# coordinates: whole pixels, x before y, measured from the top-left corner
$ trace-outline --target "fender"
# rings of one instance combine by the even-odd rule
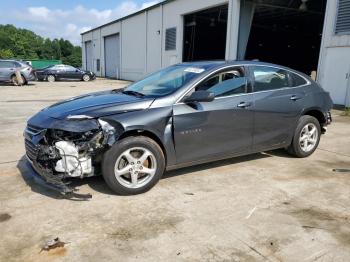
[[[161,142],[161,146],[165,151],[167,161],[167,165],[174,165],[176,162],[175,146],[173,132],[173,122],[172,107],[151,108],[144,110],[136,111],[102,117],[100,119],[107,122],[111,125],[116,129],[116,141],[118,141],[120,137],[124,137],[129,134],[133,134],[137,133],[142,134],[143,131],[147,137],[147,133],[151,134],[156,137],[158,141],[155,142]]]

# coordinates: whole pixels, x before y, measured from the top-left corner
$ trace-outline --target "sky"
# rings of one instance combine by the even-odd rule
[[[76,45],[81,45],[81,40],[80,33],[113,20],[160,2],[160,0],[74,0],[34,0],[30,1],[26,0],[14,0],[10,1],[1,1],[0,18],[0,24],[12,24],[18,27],[28,29],[43,37],[54,38],[63,38],[69,40]]]

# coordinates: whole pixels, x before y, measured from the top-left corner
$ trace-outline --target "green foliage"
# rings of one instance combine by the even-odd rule
[[[37,35],[33,32],[29,30],[17,28],[12,25],[0,25],[0,58],[33,59],[54,59],[61,60],[65,63],[77,67],[81,67],[81,47],[75,46],[67,40],[62,39],[57,39],[51,40]]]
[[[8,59],[13,57],[14,56],[13,52],[9,49],[0,49],[0,59]]]
[[[350,116],[350,107],[346,107],[342,115],[345,116]]]

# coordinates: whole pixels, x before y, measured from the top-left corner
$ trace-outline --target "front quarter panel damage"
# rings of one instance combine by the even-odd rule
[[[36,151],[30,158],[38,173],[42,175],[47,181],[66,185],[66,179],[70,177],[78,177],[82,178],[100,174],[100,163],[105,152],[122,138],[136,132],[140,135],[147,135],[152,134],[155,139],[163,149],[168,165],[175,165],[175,153],[172,128],[172,107],[162,107],[143,110],[126,112],[97,118],[92,118],[88,115],[86,119],[81,115],[68,119],[40,118],[40,122],[31,119],[28,123],[28,127],[33,126],[41,131],[37,134],[29,134],[26,129],[25,136],[26,144],[31,144]],[[43,123],[47,123],[45,128]]]
[[[166,159],[167,165],[171,165],[176,163],[175,154],[175,150],[173,137],[172,112],[172,107],[152,108],[140,111],[136,111],[113,115],[99,119],[105,121],[115,128],[116,140],[117,141],[122,137],[128,136],[128,134],[135,134],[136,132],[140,135],[146,135],[151,134],[157,138],[156,142],[160,142],[165,152]]]
[[[29,122],[24,134],[25,136],[26,153],[35,170],[49,183],[61,187],[65,193],[74,191],[68,187],[66,179],[70,177],[87,177],[99,174],[99,164],[101,161],[103,153],[109,148],[109,146],[115,143],[116,135],[116,129],[103,120],[95,119],[86,119],[81,118],[77,119],[65,120],[50,119],[47,121],[49,128],[45,128],[33,125],[34,120]]]

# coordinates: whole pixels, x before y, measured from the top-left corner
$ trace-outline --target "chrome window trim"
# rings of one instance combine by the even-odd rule
[[[193,88],[205,79],[208,79],[215,74],[222,70],[223,70],[234,67],[239,67],[244,65],[227,65],[229,66],[222,67],[217,69],[211,73],[205,78],[203,80],[203,78],[199,80],[192,84],[184,94],[178,99],[176,101],[174,104],[185,104],[182,102],[180,102]]]
[[[290,73],[296,74],[302,78],[306,81],[306,84],[292,87],[284,87],[276,89],[267,90],[248,93],[244,93],[235,95],[226,96],[218,97],[214,98],[214,100],[225,98],[233,97],[252,94],[262,93],[281,90],[291,89],[298,88],[311,85],[311,81],[310,81],[306,78],[298,73],[284,68],[272,65],[266,65],[246,64],[239,64],[235,65],[231,65],[223,67],[220,68],[214,71],[207,76],[206,79],[208,79],[215,74],[220,71],[223,70],[233,67],[244,67],[249,66],[249,67],[253,66],[268,67],[284,70]],[[203,79],[200,79],[191,85],[187,91],[178,99],[176,101],[173,105],[181,104],[185,104],[184,102],[180,102],[196,85],[200,83]]]

